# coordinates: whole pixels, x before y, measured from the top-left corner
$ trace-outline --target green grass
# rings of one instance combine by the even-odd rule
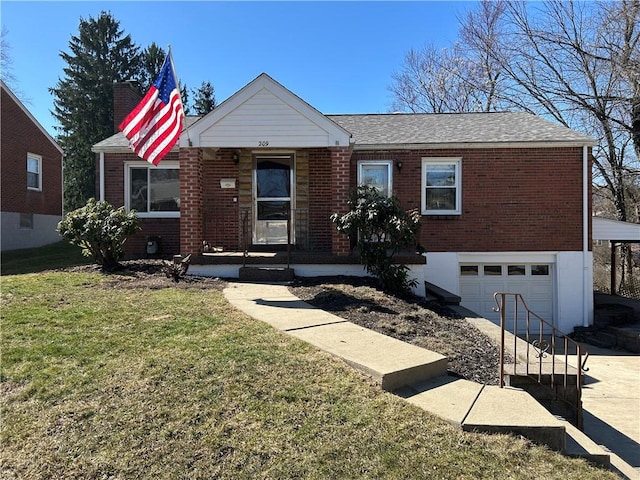
[[[589,466],[584,461],[568,459],[524,440],[503,435],[467,434],[388,393],[337,360],[233,309],[217,289],[112,289],[111,278],[103,274],[53,272],[4,276],[2,282],[2,423],[0,457],[0,478],[228,479],[359,479],[385,478],[492,479],[615,479],[612,474]]]
[[[83,256],[80,248],[70,244],[66,241],[62,241],[57,243],[38,248],[15,250],[0,253],[0,275],[10,275],[28,273],[34,273],[52,269],[62,268],[91,263],[91,259]]]

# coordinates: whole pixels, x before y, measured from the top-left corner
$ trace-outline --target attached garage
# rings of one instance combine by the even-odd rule
[[[550,323],[554,324],[554,265],[550,263],[486,263],[466,262],[459,265],[459,275],[460,295],[463,306],[486,318],[498,323],[500,319],[499,313],[494,310],[496,306],[493,296],[495,292],[521,293],[529,309]],[[507,327],[511,330],[513,317],[512,308],[507,308]],[[519,315],[518,331],[522,332],[525,328],[523,316]]]

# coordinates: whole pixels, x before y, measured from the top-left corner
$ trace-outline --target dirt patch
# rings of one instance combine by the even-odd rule
[[[497,385],[499,380],[498,370],[499,356],[499,349],[489,338],[468,322],[447,308],[433,302],[427,302],[423,298],[414,296],[399,297],[379,290],[372,279],[353,277],[323,277],[321,278],[297,278],[289,288],[292,293],[308,303],[339,316],[351,322],[381,333],[444,355],[448,358],[448,370],[450,374],[484,384]]]
[[[226,286],[226,282],[218,278],[187,275],[176,282],[164,273],[163,268],[165,264],[163,260],[148,259],[144,260],[120,261],[122,268],[106,274],[107,278],[102,284],[102,288],[118,288],[122,289],[143,288],[155,289],[174,288],[188,289],[187,288],[222,290]],[[98,265],[86,265],[69,268],[65,271],[92,272],[102,272]]]

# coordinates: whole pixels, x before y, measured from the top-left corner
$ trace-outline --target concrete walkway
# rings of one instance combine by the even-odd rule
[[[620,465],[629,464],[635,471],[635,478],[623,471],[629,478],[640,479],[640,355],[632,353],[599,348],[587,345],[586,347],[590,354],[587,364],[589,370],[586,374],[585,385],[583,389],[584,432],[597,443],[606,447],[611,452],[611,462],[615,465],[620,461]]]
[[[297,298],[283,285],[246,283],[230,283],[223,293],[232,305],[251,316],[334,355],[371,376],[385,389],[465,430],[515,433],[563,452],[577,442],[580,450],[590,454],[592,460],[609,465],[609,455],[582,433],[552,415],[522,390],[483,385],[446,376],[447,360],[443,356],[358,326],[332,314],[315,308]],[[617,364],[604,354],[600,362],[592,351],[589,363],[594,380],[585,389],[584,399],[585,413],[585,433],[595,437],[606,433],[617,446],[624,437],[628,439],[623,450],[616,450],[613,444],[598,440],[598,444],[606,445],[611,452],[612,465],[627,478],[640,478],[637,460],[638,452],[639,407],[638,398],[638,364],[630,365],[621,359]],[[609,381],[600,381],[596,374],[611,379],[617,373],[599,370],[604,364],[628,372],[630,378],[618,390],[609,388]],[[615,425],[617,415],[612,413],[616,407],[625,411],[631,418],[624,419],[626,426],[619,431]],[[598,408],[602,408],[612,425],[595,416]],[[473,320],[489,331],[492,326],[483,324],[481,319]],[[608,404],[611,399],[621,402],[614,405]]]

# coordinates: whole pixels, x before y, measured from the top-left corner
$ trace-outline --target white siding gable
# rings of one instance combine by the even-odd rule
[[[271,147],[316,147],[349,146],[349,133],[266,75],[262,74],[184,132],[181,138],[181,146],[187,146],[190,139],[193,147],[244,147],[248,148]]]

